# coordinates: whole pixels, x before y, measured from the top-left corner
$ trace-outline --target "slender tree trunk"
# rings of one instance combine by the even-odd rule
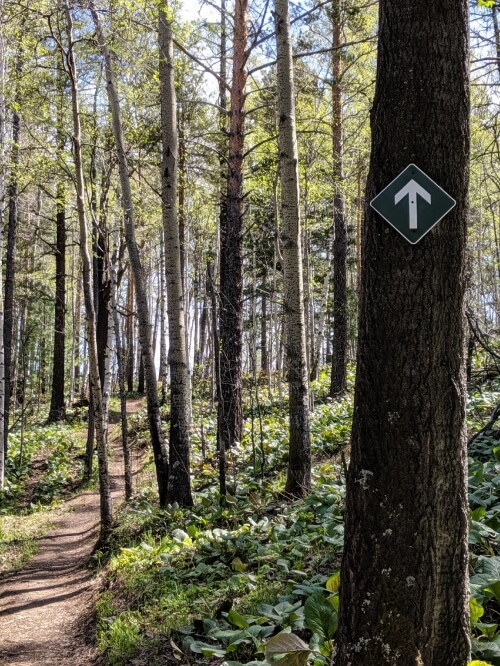
[[[122,446],[124,461],[125,500],[131,500],[133,489],[132,471],[130,449],[128,438],[128,426],[125,379],[125,357],[120,330],[120,324],[118,311],[117,307],[116,296],[119,285],[119,280],[118,275],[122,276],[118,265],[120,252],[118,252],[119,241],[115,236],[113,253],[110,263],[110,280],[111,284],[110,299],[110,305],[113,321],[113,326],[116,344],[117,373],[118,379],[120,399],[121,430]]]
[[[130,271],[129,274],[127,292],[127,307],[126,330],[127,346],[126,367],[127,389],[130,394],[134,389],[134,334],[135,326],[134,303],[134,286],[132,273]]]
[[[7,455],[10,408],[12,389],[12,346],[14,315],[14,293],[17,243],[18,205],[18,181],[20,129],[20,117],[17,110],[21,107],[21,97],[19,89],[16,90],[14,109],[12,113],[12,143],[10,172],[6,195],[8,203],[8,222],[6,256],[4,296],[4,317],[3,326],[5,391],[4,414],[4,441],[5,455]],[[20,77],[22,70],[22,54],[21,47],[19,47],[15,65],[15,76]]]
[[[417,244],[410,244],[367,205],[363,241],[359,340],[351,455],[347,481],[345,550],[341,570],[339,630],[336,639],[336,666],[370,666],[393,663],[409,666],[465,666],[469,656],[467,545],[468,512],[466,463],[464,294],[466,283],[466,243],[469,143],[468,0],[410,0],[381,0],[380,7],[378,62],[375,97],[371,114],[372,146],[367,189],[367,202],[384,189],[409,163],[417,164],[457,201],[454,209]]]
[[[56,265],[55,288],[54,333],[53,348],[53,361],[51,399],[48,422],[55,422],[65,420],[65,395],[64,391],[65,377],[65,327],[66,305],[66,227],[65,204],[65,183],[61,179],[57,187],[56,216],[56,237],[55,260]],[[58,84],[60,97],[58,115],[57,142],[59,158],[61,158],[65,147],[66,137],[63,128],[63,118],[64,86],[62,80],[63,73],[61,67],[58,76]]]
[[[231,101],[229,139],[229,162],[226,206],[224,213],[221,217],[220,322],[221,355],[220,364],[222,399],[218,406],[218,427],[220,431],[219,442],[224,449],[230,448],[237,442],[241,441],[242,433],[242,324],[243,304],[242,300],[243,268],[243,175],[246,86],[247,34],[248,0],[236,0],[235,7],[233,55],[233,75],[231,87]]]
[[[326,267],[326,274],[323,281],[323,285],[318,322],[317,334],[314,349],[314,355],[310,373],[310,378],[312,382],[318,378],[318,373],[321,357],[321,352],[323,347],[328,301],[330,281],[331,255],[330,249],[327,250]]]
[[[217,400],[219,404],[222,400],[222,388],[220,364],[220,345],[218,325],[217,306],[217,302],[211,264],[207,264],[207,279],[208,277],[212,306],[212,330],[215,384]],[[226,494],[226,449],[221,444],[220,438],[221,430],[218,428],[217,435],[218,469],[219,469],[219,492],[222,499]]]
[[[65,395],[64,391],[65,375],[65,325],[66,303],[66,231],[65,208],[65,185],[61,183],[58,187],[56,209],[56,288],[55,299],[53,365],[51,395],[51,401],[48,419],[49,423],[65,420]]]
[[[6,452],[4,432],[5,426],[4,414],[5,398],[5,378],[3,326],[4,320],[4,302],[2,272],[4,237],[4,226],[0,223],[0,490],[4,489],[5,467],[5,458]],[[4,23],[4,0],[0,0],[0,220],[3,221],[4,205],[5,183],[4,176],[5,154],[5,53],[4,31],[3,27]]]
[[[260,369],[263,376],[268,376],[270,371],[269,364],[269,357],[267,339],[267,304],[268,300],[267,295],[267,285],[266,281],[267,277],[266,275],[262,286],[261,303],[261,333],[260,337],[261,355]]]
[[[165,9],[161,7],[159,15],[160,81],[161,91],[161,117],[163,156],[162,165],[162,200],[168,318],[171,417],[170,424],[168,497],[170,503],[176,502],[185,506],[191,506],[193,502],[191,493],[189,433],[190,419],[190,381],[188,369],[185,328],[184,300],[182,282],[181,250],[180,245],[177,203],[178,147],[176,101],[173,62],[173,45],[171,27]]]
[[[289,404],[289,460],[285,493],[297,497],[309,493],[311,481],[311,461],[309,415],[309,404],[304,312],[298,166],[298,154],[295,121],[294,81],[288,0],[275,0],[275,16],[277,47],[278,108],[279,128],[279,150],[281,181],[282,231],[284,286],[284,305],[286,332],[286,351],[288,366]]]
[[[167,401],[167,382],[168,364],[166,342],[166,314],[165,291],[165,261],[164,238],[164,232],[160,233],[160,340],[159,379],[161,386],[161,404],[165,405]]]
[[[79,226],[80,250],[82,262],[84,298],[86,318],[86,328],[90,368],[90,383],[92,388],[99,471],[100,503],[100,540],[104,543],[108,541],[112,520],[112,505],[107,460],[107,444],[104,429],[103,408],[99,373],[96,334],[96,319],[92,289],[91,268],[91,261],[88,246],[88,235],[84,199],[85,194],[81,142],[81,129],[77,71],[74,56],[73,23],[68,0],[62,0],[66,18],[68,39],[67,61],[71,83],[73,128],[74,134],[73,139],[77,197],[77,207]]]
[[[342,62],[341,51],[338,47],[342,42],[342,11],[341,0],[334,0],[331,10],[332,14],[333,41],[332,60],[332,107],[333,172],[334,194],[334,227],[333,260],[334,269],[333,284],[333,338],[332,369],[330,391],[330,397],[338,396],[345,392],[347,385],[347,342],[348,320],[347,287],[347,250],[348,246],[347,229],[347,220],[344,195],[343,144],[342,78]]]
[[[119,100],[114,80],[112,61],[94,4],[91,0],[89,6],[96,31],[98,41],[105,63],[108,99],[111,109],[118,161],[123,206],[126,243],[134,279],[139,330],[139,336],[144,367],[149,427],[156,468],[160,505],[165,506],[167,499],[168,462],[161,426],[160,412],[153,353],[151,341],[152,334],[147,297],[138,246],[136,241],[132,197],[127,159],[121,119]]]

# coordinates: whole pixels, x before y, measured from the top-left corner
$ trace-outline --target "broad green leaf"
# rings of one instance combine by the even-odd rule
[[[480,623],[478,622],[474,624],[475,628],[480,630],[482,634],[488,638],[492,639],[495,635],[499,624],[487,623]]]
[[[469,602],[471,623],[474,624],[481,618],[484,613],[484,609],[475,598],[471,598]]]
[[[482,506],[475,509],[475,510],[471,512],[471,519],[474,521],[478,521],[486,515],[486,508]]]
[[[469,662],[468,666],[490,666],[492,665],[488,663],[483,661],[478,660],[474,660],[474,661]]]
[[[266,645],[265,650],[266,659],[281,654],[287,655],[276,663],[282,666],[306,666],[310,651],[309,646],[294,634],[280,633],[269,640]]]
[[[332,638],[337,628],[337,613],[323,595],[315,594],[307,599],[304,609],[304,617],[306,626],[312,631],[317,634],[323,639],[328,640]]]
[[[229,623],[242,629],[248,629],[250,625],[249,624],[245,617],[231,609],[227,615],[227,619]]]
[[[334,593],[338,591],[340,587],[340,572],[337,572],[328,579],[326,583],[326,588],[329,592]]]
[[[495,2],[495,0],[478,0],[478,4],[479,6],[483,6],[488,8],[492,8],[494,6]]]
[[[231,564],[234,571],[241,572],[245,572],[248,567],[248,565],[243,563],[239,557],[235,557],[232,562]]]

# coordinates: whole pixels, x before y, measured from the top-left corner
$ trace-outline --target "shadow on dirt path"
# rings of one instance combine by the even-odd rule
[[[64,503],[64,511],[56,521],[55,529],[41,539],[38,553],[24,569],[0,581],[0,666],[89,666],[94,663],[95,652],[86,635],[86,626],[91,608],[94,582],[91,574],[86,565],[98,536],[99,504],[99,493],[97,489],[83,492]],[[119,423],[111,430],[110,443],[113,453],[110,462],[111,488],[115,511],[123,496],[123,469],[120,432],[121,427]],[[126,410],[130,413],[140,410],[143,399],[128,401]]]

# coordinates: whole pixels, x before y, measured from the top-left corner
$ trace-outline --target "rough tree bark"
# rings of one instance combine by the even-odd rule
[[[161,425],[160,411],[153,352],[151,343],[152,335],[148,303],[138,245],[136,241],[134,215],[128,164],[122,126],[119,100],[115,83],[111,57],[94,4],[91,0],[89,6],[105,65],[108,97],[112,115],[112,121],[117,153],[124,217],[125,238],[131,267],[133,272],[137,311],[139,337],[144,367],[149,428],[154,456],[158,486],[160,505],[165,506],[167,502],[168,461]]]
[[[284,312],[286,331],[286,349],[289,392],[289,458],[285,493],[297,497],[309,493],[311,481],[311,461],[307,359],[303,288],[298,159],[298,154],[295,121],[294,79],[288,0],[275,0],[275,17],[277,48],[278,108],[278,133],[281,186],[282,229],[281,233],[284,281]]]
[[[245,122],[247,39],[248,0],[235,0],[232,83],[230,95],[229,153],[228,166],[227,196],[224,209],[221,215],[220,290],[219,322],[220,328],[220,364],[222,399],[218,406],[218,438],[219,446],[229,449],[242,439],[242,320],[243,306],[242,302],[243,264],[243,170]]]
[[[407,666],[464,666],[469,660],[468,619],[467,532],[464,305],[469,143],[468,0],[381,0],[380,7],[378,64],[375,97],[371,115],[372,143],[366,201],[370,201],[408,165],[414,162],[456,200],[456,207],[416,245],[410,244],[367,206],[363,234],[359,342],[351,457],[347,481],[345,548],[341,571],[339,628],[336,641],[336,666],[373,666],[383,664],[403,664]]]
[[[167,301],[169,344],[168,360],[170,371],[170,422],[168,500],[184,506],[192,506],[193,502],[191,491],[189,434],[190,420],[190,382],[186,344],[184,301],[177,200],[179,148],[178,143],[176,101],[173,62],[173,44],[168,5],[159,9],[159,42],[160,60],[159,64],[162,147],[163,154],[162,165],[162,204]]]

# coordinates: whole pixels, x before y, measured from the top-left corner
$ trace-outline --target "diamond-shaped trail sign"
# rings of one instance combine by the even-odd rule
[[[456,201],[428,176],[414,164],[410,164],[387,186],[370,203],[371,207],[412,244],[418,243],[455,205]]]

